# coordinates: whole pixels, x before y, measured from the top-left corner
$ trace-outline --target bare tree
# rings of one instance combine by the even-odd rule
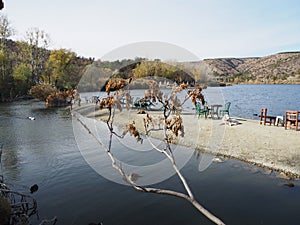
[[[22,52],[27,60],[27,62],[30,66],[32,75],[31,79],[32,83],[33,84],[37,83],[40,79],[40,77],[45,69],[46,63],[48,59],[50,53],[47,50],[50,44],[50,38],[48,34],[44,31],[37,28],[31,28],[26,32],[25,41],[28,45],[23,45]]]
[[[155,127],[154,119],[149,114],[145,114],[143,122],[144,131],[140,132],[135,125],[135,122],[129,123],[123,133],[119,134],[115,131],[114,126],[115,114],[117,109],[122,110],[122,108],[119,100],[121,95],[126,99],[127,107],[130,101],[129,89],[125,90],[125,88],[131,81],[131,79],[127,80],[121,79],[111,79],[106,86],[107,97],[100,101],[100,109],[107,108],[108,112],[108,117],[106,121],[110,136],[108,146],[105,146],[97,137],[85,123],[85,122],[76,115],[76,113],[73,114],[81,124],[105,151],[109,157],[113,168],[119,172],[119,173],[127,183],[135,189],[142,192],[169,195],[185,199],[192,204],[195,208],[209,219],[216,224],[224,224],[222,221],[202,206],[195,198],[185,178],[177,166],[172,150],[171,143],[180,136],[184,136],[184,130],[182,118],[178,110],[176,114],[174,113],[180,106],[176,100],[176,94],[187,88],[187,85],[183,84],[173,89],[172,95],[163,97],[163,93],[159,89],[154,81],[150,81],[150,87],[141,101],[158,101],[163,105],[162,112],[163,116],[161,120],[163,122],[163,126]],[[128,173],[116,159],[114,156],[112,146],[113,137],[123,138],[128,134],[136,138],[136,140],[142,142],[144,137],[149,141],[154,150],[165,155],[170,162],[173,168],[180,180],[184,188],[186,193],[172,190],[141,186],[136,183],[138,176],[137,174]],[[201,92],[202,88],[198,85],[194,90],[190,90],[181,105],[185,103],[190,98],[194,104],[197,100],[203,102],[204,102],[204,98]],[[163,132],[164,138],[164,147],[158,147],[150,140],[150,132]],[[111,93],[113,89],[115,93]]]
[[[13,27],[12,27],[10,22],[7,17],[8,16],[2,15],[0,15],[0,38],[2,39],[6,39],[13,35],[15,31],[14,31]]]

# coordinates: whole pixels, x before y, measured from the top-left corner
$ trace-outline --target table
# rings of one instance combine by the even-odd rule
[[[210,115],[212,119],[216,116],[219,120],[220,116],[219,118],[219,108],[223,106],[219,104],[212,104],[214,105],[209,105],[208,108],[208,115]]]

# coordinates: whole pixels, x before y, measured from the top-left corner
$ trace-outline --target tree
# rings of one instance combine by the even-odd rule
[[[31,71],[29,66],[23,63],[19,65],[18,65],[14,68],[13,77],[14,79],[15,89],[18,95],[28,94],[27,93],[27,92],[30,88],[31,87],[30,84]]]
[[[3,39],[7,39],[8,38],[14,34],[14,30],[12,26],[11,25],[10,21],[8,20],[7,16],[3,15],[0,15],[0,37],[3,41]]]
[[[48,79],[49,80],[51,84],[53,84],[57,87],[64,87],[64,82],[65,84],[64,78],[66,78],[67,68],[75,54],[72,52],[68,50],[64,49],[58,49],[60,50],[55,50],[51,51],[49,58],[46,64],[46,68],[50,71]]]
[[[9,50],[7,44],[8,43],[7,39],[14,33],[14,29],[12,28],[10,23],[6,16],[2,15],[0,15],[0,67],[0,75],[1,73],[0,81],[1,97],[1,101],[12,98],[13,83],[12,72],[12,67],[13,61],[11,55],[9,54]]]
[[[123,180],[135,189],[142,192],[169,195],[175,196],[186,200],[192,204],[197,210],[203,214],[213,222],[217,224],[224,225],[222,221],[207,210],[196,200],[185,178],[177,166],[173,153],[172,144],[177,143],[177,139],[184,136],[183,118],[181,116],[179,110],[174,116],[174,106],[177,104],[175,96],[180,92],[187,89],[187,84],[182,84],[173,88],[170,96],[165,95],[159,90],[158,82],[151,78],[149,81],[149,90],[145,91],[145,95],[142,100],[155,102],[159,102],[163,107],[160,118],[155,118],[146,113],[142,123],[133,121],[126,125],[125,130],[121,134],[117,132],[115,121],[117,108],[122,112],[123,108],[119,98],[125,97],[126,107],[131,98],[128,87],[132,79],[124,80],[120,79],[110,79],[106,86],[107,96],[100,101],[100,110],[107,109],[104,115],[108,115],[105,121],[109,131],[108,144],[103,144],[98,138],[96,134],[92,132],[93,127],[90,129],[83,119],[74,114],[77,120],[98,143],[105,151],[111,162],[113,168],[122,176]],[[114,151],[112,142],[114,137],[121,139],[128,134],[133,137],[139,142],[143,143],[143,139],[147,139],[148,143],[152,146],[153,150],[162,154],[168,159],[172,166],[185,190],[184,192],[138,185],[139,174],[135,174],[134,171],[127,171],[117,159],[114,155]],[[193,90],[188,90],[185,98],[181,104],[183,105],[189,98],[195,105],[197,100],[204,104],[204,97],[201,92],[202,88],[198,86]],[[163,144],[155,145],[149,134],[159,132],[158,136],[162,137]]]
[[[166,63],[161,62],[160,60],[148,61],[143,60],[141,63],[137,64],[135,68],[132,71],[132,73],[133,77],[138,78],[151,76],[160,77],[164,77],[169,79],[173,79],[175,78],[174,75],[177,70],[177,68],[176,67]]]
[[[22,44],[21,47],[24,57],[23,58],[26,62],[26,63],[30,65],[31,73],[31,84],[33,85],[39,82],[42,74],[45,69],[45,64],[48,59],[49,55],[49,51],[47,49],[49,46],[50,42],[50,38],[48,34],[44,31],[37,28],[31,28],[26,32],[25,41],[28,44]]]
[[[92,59],[86,59],[77,57],[75,53],[69,50],[63,49],[60,49],[51,51],[49,58],[46,64],[46,72],[44,79],[45,80],[54,85],[59,89],[73,89],[77,86],[80,79],[85,70],[85,67],[92,62]]]

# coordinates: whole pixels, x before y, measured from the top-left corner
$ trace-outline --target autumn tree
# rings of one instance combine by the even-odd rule
[[[69,50],[63,49],[59,49],[51,51],[49,58],[46,64],[46,72],[44,75],[43,80],[55,85],[57,88],[62,89],[64,88],[69,89],[74,89],[77,85],[81,77],[85,70],[85,67],[91,63],[93,59],[86,59],[79,57],[73,52]]]
[[[70,65],[72,58],[76,57],[75,56],[75,53],[65,49],[57,49],[59,50],[55,50],[51,51],[49,58],[46,64],[46,68],[50,72],[47,74],[49,83],[55,84],[55,86],[63,87],[65,83],[64,79],[68,77],[67,76],[68,66]]]
[[[45,83],[39,83],[41,84],[37,84],[30,89],[30,94],[36,99],[40,99],[38,100],[44,101],[46,100],[48,96],[57,91],[52,85]]]
[[[143,61],[135,67],[132,71],[132,73],[135,78],[139,78],[147,76],[151,76],[160,77],[158,76],[164,77],[169,79],[172,78],[172,77],[174,73],[177,69],[173,66],[165,63],[163,63],[159,60],[155,60],[153,61]]]

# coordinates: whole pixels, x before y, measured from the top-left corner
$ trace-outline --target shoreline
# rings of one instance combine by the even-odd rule
[[[235,159],[264,168],[267,168],[278,172],[282,172],[291,179],[300,178],[300,163],[296,163],[300,161],[300,132],[293,130],[287,130],[283,127],[264,125],[259,125],[259,120],[255,120],[240,118],[234,118],[240,124],[232,126],[222,123],[222,119],[198,118],[193,114],[184,112],[180,115],[182,116],[185,133],[184,137],[177,140],[177,144],[192,148],[199,151],[221,157]],[[141,134],[143,134],[143,119],[147,114],[137,114],[137,110],[124,111],[120,113],[117,109],[114,124],[120,128],[125,128],[125,126],[134,120],[136,127]],[[80,107],[74,105],[73,110],[84,116],[98,120],[105,121],[107,118],[107,109],[99,110],[99,107],[94,104],[87,104]],[[148,113],[155,119],[163,112],[151,111]],[[162,139],[162,133],[152,133],[151,137]]]

